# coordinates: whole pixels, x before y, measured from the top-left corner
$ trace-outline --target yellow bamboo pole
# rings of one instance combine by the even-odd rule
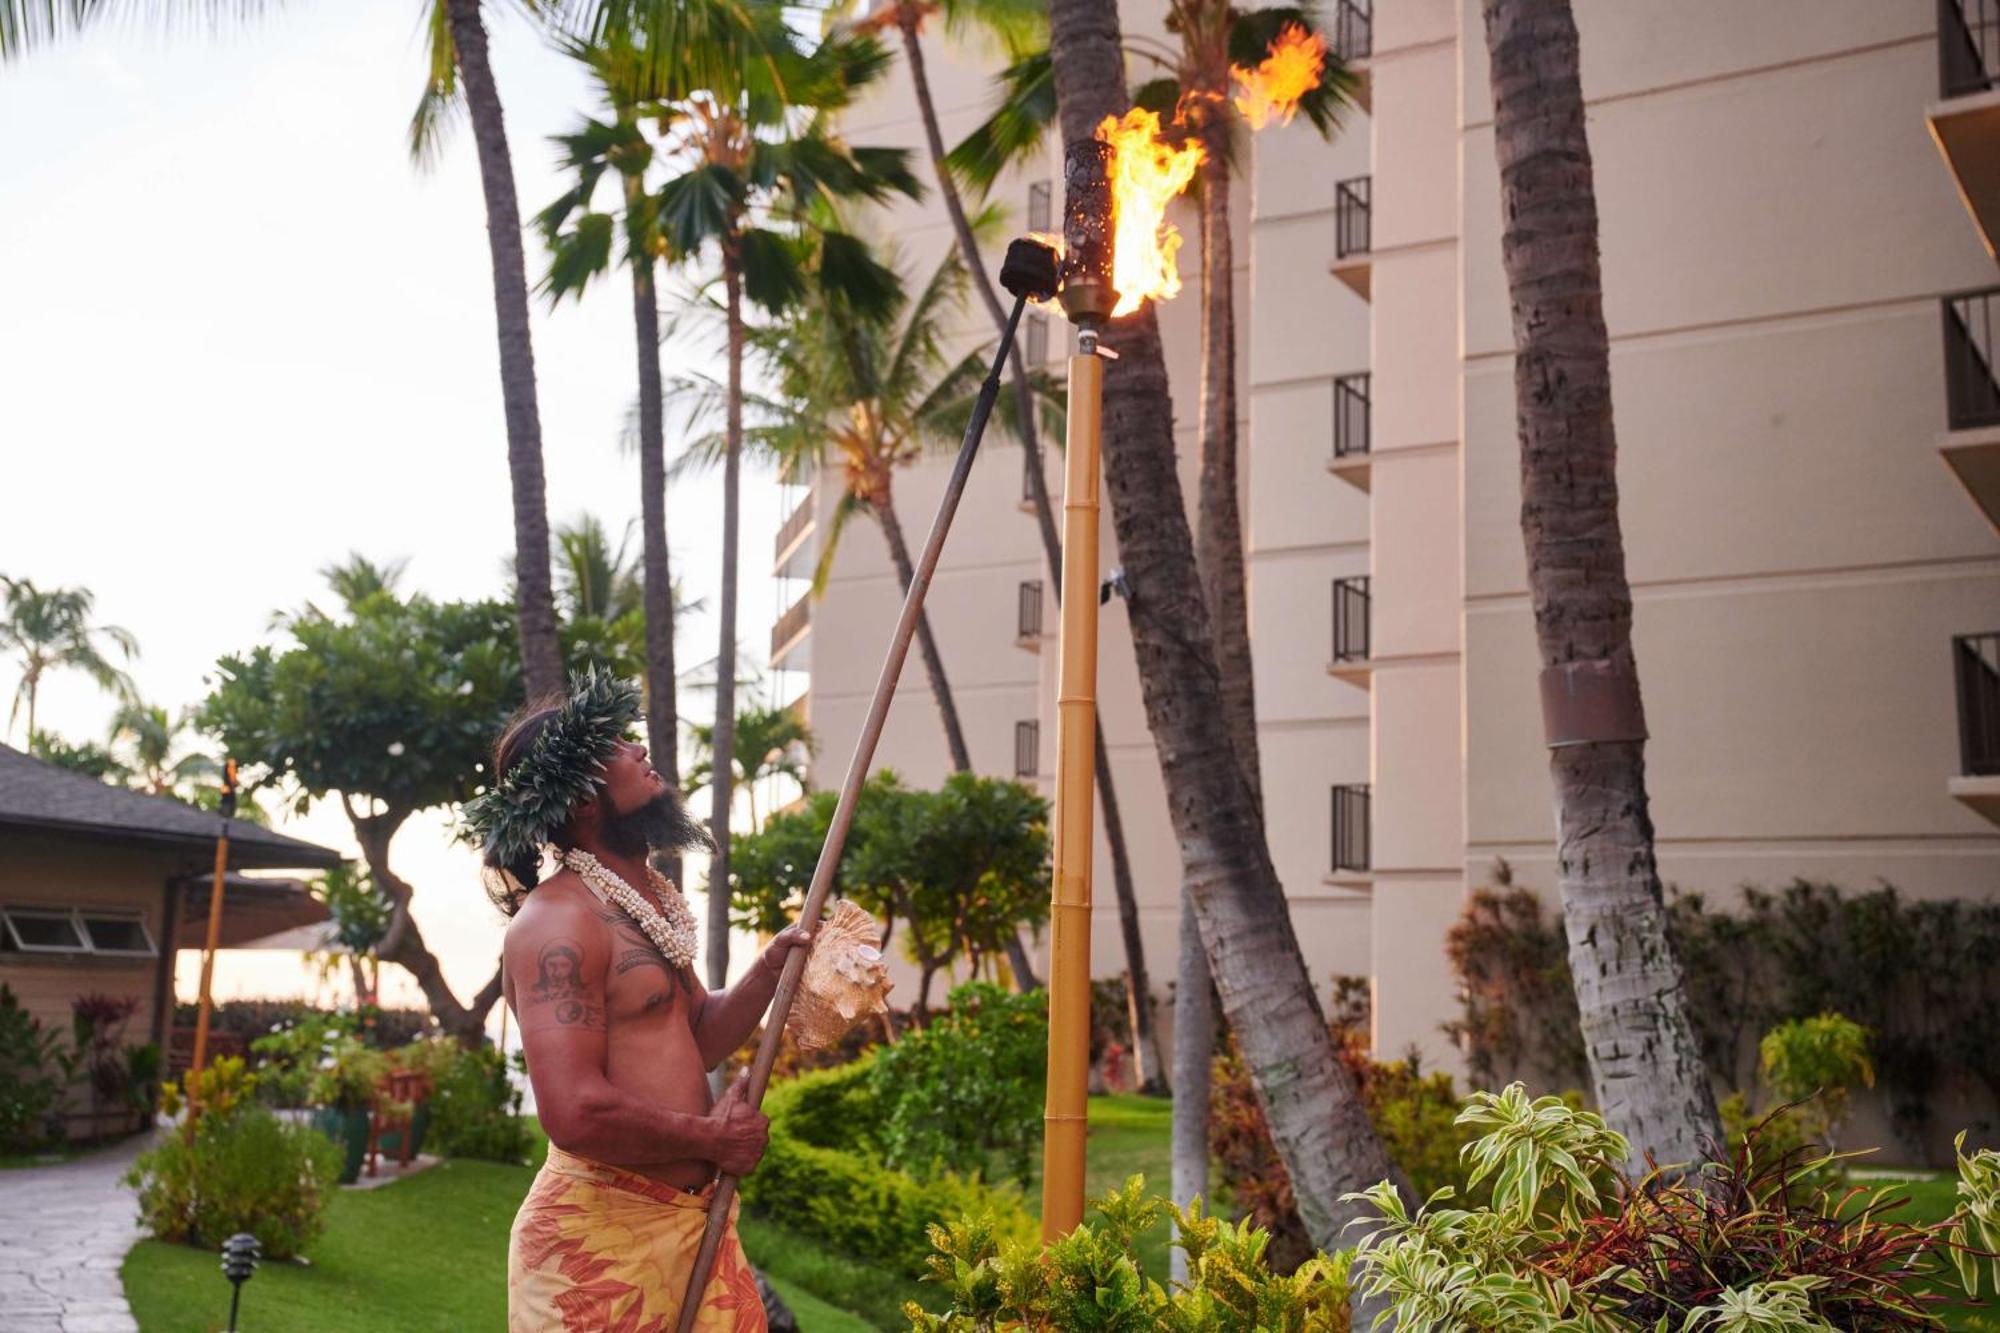
[[[206,1065],[212,1003],[212,979],[223,911],[229,837],[229,823],[234,811],[237,783],[237,766],[232,758],[224,764],[221,811],[222,821],[216,845],[203,961],[198,991],[196,1032],[191,1067],[184,1086],[189,1089],[189,1120],[199,1113],[192,1094],[194,1078]]]
[[[1050,1026],[1045,1117],[1042,1234],[1045,1243],[1060,1238],[1080,1224],[1083,1214],[1090,1013],[1090,978],[1098,609],[1102,360],[1096,354],[1094,329],[1087,329],[1070,363],[1064,500],[1063,591],[1058,651],[1057,739],[1049,997]]]

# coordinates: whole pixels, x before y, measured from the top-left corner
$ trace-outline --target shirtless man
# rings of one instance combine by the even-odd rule
[[[550,1155],[514,1222],[509,1265],[509,1330],[672,1329],[678,1317],[716,1174],[746,1175],[764,1154],[768,1121],[744,1103],[741,1080],[713,1102],[706,1074],[742,1045],[767,1010],[788,953],[810,942],[797,925],[780,933],[741,980],[721,994],[707,991],[693,974],[694,920],[672,883],[649,873],[648,853],[701,846],[706,838],[637,744],[623,738],[637,702],[601,677],[585,677],[565,702],[527,710],[512,723],[496,748],[493,771],[514,801],[477,803],[467,813],[486,841],[489,867],[509,872],[497,897],[515,908],[503,952],[505,995],[518,1020],[540,1120],[551,1141]],[[733,1215],[694,1327],[704,1330],[765,1328],[761,1301],[735,1236]],[[545,835],[564,867],[541,883],[522,845]],[[524,812],[521,791],[547,797]]]

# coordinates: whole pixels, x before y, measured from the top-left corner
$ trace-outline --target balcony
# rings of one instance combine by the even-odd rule
[[[1035,455],[1024,447],[1021,492],[1018,508],[1024,513],[1033,514],[1035,510],[1034,499],[1034,481],[1036,474]],[[1052,507],[1059,505],[1059,498],[1051,492],[1050,501]],[[1059,513],[1056,521],[1061,522]]]
[[[1365,784],[1353,785],[1335,785],[1331,789],[1331,872],[1336,879],[1356,872],[1367,873],[1371,868],[1370,818],[1371,788]]]
[[[807,649],[810,628],[812,593],[807,591],[779,616],[772,629],[770,648],[770,664],[773,669],[806,669],[809,665]]]
[[[1037,311],[1026,315],[1023,343],[1023,354],[1025,362],[1030,368],[1039,368],[1047,363],[1049,356],[1050,321],[1048,315]]]
[[[1332,7],[1331,20],[1328,26],[1331,35],[1333,52],[1357,78],[1356,99],[1364,111],[1372,109],[1369,61],[1372,54],[1372,0],[1340,0]]]
[[[1335,579],[1332,585],[1333,653],[1328,669],[1329,674],[1362,688],[1368,688],[1372,672],[1370,656],[1370,629],[1371,607],[1370,579],[1365,575]]]
[[[1364,176],[1338,182],[1336,186],[1335,209],[1336,253],[1330,272],[1365,300],[1372,299],[1372,177]]]
[[[1039,580],[1020,582],[1018,589],[1017,614],[1017,645],[1038,653],[1043,633],[1044,584]]]
[[[1951,641],[1959,727],[1961,773],[1947,783],[1951,795],[1993,823],[2000,824],[2000,631],[1960,636]]]
[[[1371,489],[1371,375],[1366,373],[1337,376],[1333,382],[1333,452],[1327,468],[1335,475],[1366,492]]]
[[[1021,779],[1031,779],[1039,774],[1039,722],[1035,720],[1023,720],[1016,723],[1015,738],[1014,777]]]
[[[1996,235],[2000,235],[2000,0],[1938,0],[1937,13],[1941,99],[1926,110],[1927,124],[1989,253],[1995,253]]]
[[[1938,443],[1941,457],[1996,529],[2000,531],[2000,379],[1994,368],[1996,322],[2000,321],[2000,287],[1942,297],[1941,306],[1946,384],[1947,430]]]
[[[815,507],[812,492],[807,492],[801,501],[781,523],[774,542],[774,577],[807,577],[811,569],[800,567],[802,563],[809,564],[809,538],[815,528]]]

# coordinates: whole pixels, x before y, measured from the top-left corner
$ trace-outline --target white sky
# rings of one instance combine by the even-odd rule
[[[109,27],[0,69],[0,573],[95,591],[100,619],[133,630],[143,651],[132,671],[146,699],[178,708],[198,700],[215,657],[262,641],[271,613],[321,593],[317,570],[351,552],[410,560],[404,587],[447,598],[494,594],[513,543],[484,211],[469,126],[458,125],[439,169],[420,173],[405,154],[406,123],[422,87],[421,0],[299,3],[236,32],[166,35]],[[634,387],[629,288],[617,277],[553,315],[536,297],[535,349],[552,522],[593,511],[617,534],[637,512],[636,464],[617,444]],[[591,100],[581,73],[499,5],[488,16],[524,217],[561,191],[547,135],[569,129]],[[474,861],[433,816],[412,821],[396,842],[396,865],[417,888],[417,919],[462,998],[490,975],[501,925],[478,888]],[[719,484],[699,478],[674,484],[668,526],[678,577],[710,606],[680,636],[683,664],[711,656],[720,558]],[[753,655],[780,606],[767,559],[779,516],[776,488],[746,472],[739,639]],[[59,677],[43,687],[41,726],[72,738],[102,739],[111,704],[84,679]],[[223,954],[219,994],[311,993],[315,984],[294,955]],[[281,828],[354,853],[337,803]],[[415,996],[400,969],[383,969],[391,999]],[[540,243],[529,241],[530,283],[540,276]],[[192,953],[182,959],[182,994],[193,990]],[[0,687],[11,697],[16,674],[0,663]]]

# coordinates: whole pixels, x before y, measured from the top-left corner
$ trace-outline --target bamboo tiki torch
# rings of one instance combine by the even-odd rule
[[[1030,239],[1012,241],[1000,273],[1000,284],[1016,298],[989,373],[982,384],[930,533],[920,554],[798,921],[809,927],[818,923],[834,880],[844,845],[941,552],[1000,388],[1002,375],[1026,301],[1052,298],[1058,285],[1057,259],[1051,248]],[[802,950],[788,954],[764,1027],[759,1047],[748,1074],[747,1104],[760,1107],[807,957]],[[709,1206],[705,1232],[681,1306],[676,1333],[688,1333],[696,1319],[735,1196],[736,1177],[720,1176]]]
[[[238,771],[235,759],[225,759],[220,807],[221,823],[216,844],[211,895],[206,930],[206,940],[198,992],[196,1028],[190,1071],[184,1086],[192,1089],[195,1075],[205,1068],[212,1006],[212,980],[215,957],[219,946],[220,926],[223,912],[229,838],[229,824],[235,812],[238,786]],[[190,1123],[199,1111],[191,1094],[188,1099]]]
[[[1065,155],[1064,256],[1060,300],[1080,332],[1077,351],[1069,360],[1063,546],[1063,590],[1058,646],[1057,759],[1054,806],[1049,1017],[1042,1214],[1042,1239],[1051,1242],[1077,1227],[1083,1216],[1089,1038],[1099,557],[1101,408],[1103,361],[1097,334],[1118,300],[1113,285],[1113,207],[1108,173],[1113,149],[1096,139],[1069,143]]]

